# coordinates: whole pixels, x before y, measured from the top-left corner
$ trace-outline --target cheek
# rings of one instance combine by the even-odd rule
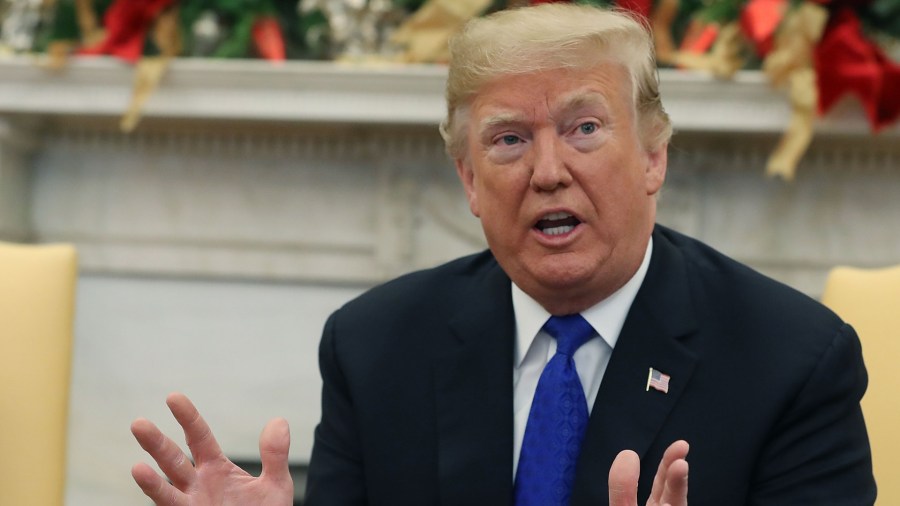
[[[522,184],[521,178],[516,177],[512,174],[505,174],[501,177],[483,178],[476,183],[479,208],[481,212],[480,219],[489,221],[496,227],[509,227],[519,214],[524,196],[528,186],[527,180]]]
[[[588,176],[581,178],[582,186],[588,198],[603,218],[608,227],[615,228],[626,225],[635,213],[636,208],[640,207],[646,198],[645,180],[638,166],[628,159],[612,159],[605,161],[601,168],[595,165],[589,167]]]
[[[508,203],[510,198],[515,194],[520,192],[523,187],[523,175],[528,176],[523,171],[514,165],[499,166],[490,164],[482,168],[480,177],[478,182],[478,186],[484,195],[490,195],[492,203],[495,201],[504,201]],[[524,181],[526,188],[528,183],[527,178]]]

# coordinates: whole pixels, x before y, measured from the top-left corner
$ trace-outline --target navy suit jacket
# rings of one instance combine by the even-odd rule
[[[607,475],[614,457],[623,449],[633,449],[642,457],[639,500],[645,502],[664,449],[678,438],[690,442],[690,505],[872,505],[875,494],[869,445],[859,403],[868,382],[858,339],[853,329],[812,299],[765,277],[690,238],[657,225],[649,270],[627,317],[595,401],[577,469],[571,505],[595,506],[608,504]],[[394,280],[370,291],[336,311],[327,321],[320,347],[320,366],[323,379],[322,418],[316,431],[308,478],[307,505],[462,506],[512,504],[514,318],[509,279],[488,251]],[[671,376],[668,394],[646,387],[650,367]]]

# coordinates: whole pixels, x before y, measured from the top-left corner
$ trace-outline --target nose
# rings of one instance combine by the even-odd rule
[[[550,134],[546,135],[536,135],[532,145],[531,177],[530,184],[535,191],[552,191],[561,186],[569,186],[572,181],[572,176],[563,158],[565,146],[560,145],[560,141],[555,135]]]

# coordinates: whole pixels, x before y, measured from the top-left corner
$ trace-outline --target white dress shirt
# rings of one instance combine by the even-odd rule
[[[512,298],[516,323],[515,362],[513,372],[514,396],[514,447],[513,478],[516,472],[526,425],[537,384],[544,367],[556,351],[556,340],[541,329],[551,314],[513,283],[512,288]],[[590,414],[605,371],[628,312],[647,272],[652,251],[652,237],[641,265],[631,279],[617,291],[602,301],[581,313],[599,335],[592,338],[580,347],[573,356],[579,378],[584,389]]]

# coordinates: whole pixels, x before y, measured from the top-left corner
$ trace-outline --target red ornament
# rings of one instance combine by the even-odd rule
[[[262,58],[272,61],[284,61],[286,56],[285,51],[285,43],[281,28],[277,20],[274,16],[262,16],[255,21],[252,30],[252,38],[257,51]]]
[[[680,50],[685,52],[697,54],[702,54],[707,52],[715,42],[719,34],[719,27],[715,24],[705,24],[695,21],[682,41],[680,46]]]
[[[771,51],[774,41],[774,35],[784,16],[787,9],[787,0],[750,0],[742,10],[740,16],[741,30],[753,44],[758,56],[764,56]]]

